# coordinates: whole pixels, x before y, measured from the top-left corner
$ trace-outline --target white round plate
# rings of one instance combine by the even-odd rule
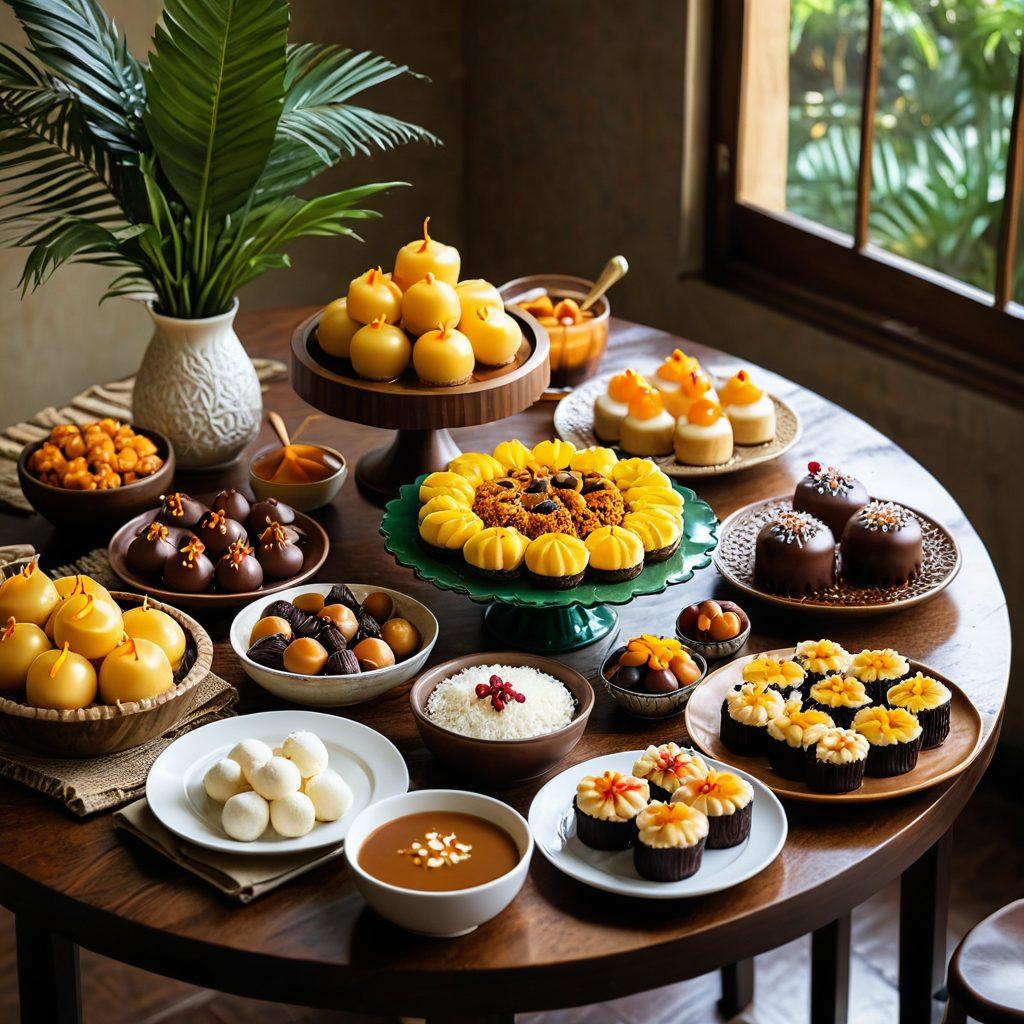
[[[202,847],[223,852],[250,854],[290,854],[342,843],[349,825],[364,808],[382,799],[408,791],[409,779],[407,767],[397,748],[381,734],[357,722],[325,714],[300,710],[285,710],[238,716],[212,723],[180,737],[161,754],[152,767],[147,780],[146,795],[152,812],[164,826],[181,838]],[[327,746],[330,767],[343,777],[353,791],[354,803],[339,821],[315,824],[311,832],[300,838],[281,838],[270,826],[259,839],[248,843],[230,839],[221,826],[221,806],[207,796],[202,779],[210,765],[224,756],[243,738],[256,738],[275,748],[290,733],[303,730],[313,731]]]
[[[700,869],[692,877],[676,882],[664,883],[645,880],[634,869],[632,851],[598,851],[587,847],[577,838],[573,805],[577,783],[584,776],[612,770],[628,775],[643,751],[637,750],[600,756],[573,766],[552,779],[537,793],[530,807],[528,818],[537,849],[557,868],[574,879],[599,889],[621,895],[652,899],[672,899],[705,895],[732,887],[752,877],[769,865],[782,850],[788,831],[787,817],[781,803],[765,785],[744,771],[710,758],[704,758],[709,767],[724,768],[747,780],[755,790],[750,837],[743,843],[731,849],[704,850]]]

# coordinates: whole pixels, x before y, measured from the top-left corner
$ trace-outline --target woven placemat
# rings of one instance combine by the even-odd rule
[[[123,421],[130,421],[134,377],[124,380],[90,387],[62,408],[49,407],[40,411],[29,421],[15,424],[0,433],[0,508],[29,513],[33,510],[22,492],[17,477],[17,461],[24,445],[45,438],[54,426],[66,423],[82,424],[108,417]],[[286,372],[285,364],[277,360],[254,358],[252,362],[263,387]]]
[[[151,743],[115,754],[83,759],[49,757],[0,740],[0,777],[12,779],[60,801],[75,815],[84,816],[119,807],[143,795],[149,770],[160,753],[180,736],[202,725],[233,715],[239,694],[232,685],[211,671],[193,690],[189,709],[173,728]],[[74,563],[52,570],[55,576],[87,574],[104,586],[116,586],[117,582],[103,549],[96,549]],[[32,548],[19,546],[15,549],[0,549],[0,562],[31,556]]]

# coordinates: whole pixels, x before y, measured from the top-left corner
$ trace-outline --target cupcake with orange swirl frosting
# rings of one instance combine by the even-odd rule
[[[802,641],[797,644],[792,658],[805,672],[804,690],[829,675],[846,675],[853,657],[839,644],[825,638],[815,641]]]
[[[672,741],[658,746],[648,746],[635,763],[632,770],[633,776],[648,781],[652,798],[656,800],[669,801],[686,779],[706,773],[707,766],[701,757],[693,751],[681,748]]]
[[[683,802],[652,802],[638,814],[636,821],[637,834],[633,849],[635,870],[644,878],[658,882],[675,882],[691,876],[699,869],[710,826],[707,815]]]
[[[768,754],[770,765],[775,772],[782,777],[799,781],[806,777],[807,765],[807,752],[826,730],[836,727],[833,719],[823,711],[811,708],[803,709],[798,701],[787,703],[782,713],[768,723],[767,731],[769,742]]]
[[[645,379],[632,368],[610,378],[606,391],[595,399],[593,413],[595,435],[603,442],[619,442],[621,424],[629,412],[629,402],[636,393],[647,386]]]
[[[709,822],[709,831],[706,843],[707,849],[722,849],[737,846],[748,838],[751,826],[753,805],[753,789],[749,782],[734,773],[707,768],[704,772],[686,779],[673,795],[672,802],[685,804],[705,815]]]
[[[763,683],[744,683],[728,692],[723,702],[721,713],[720,737],[724,745],[733,753],[744,756],[762,756],[768,752],[767,726],[770,720],[782,713],[785,703],[781,693]]]
[[[894,649],[879,649],[877,650],[864,650],[853,656],[846,674],[861,681],[864,685],[873,702],[882,703],[889,688],[910,675],[910,666],[908,660]]]
[[[674,437],[674,448],[676,461],[684,465],[699,466],[713,466],[727,463],[733,456],[733,431],[730,422],[717,403],[700,398],[692,404],[685,417],[676,422]]]
[[[636,832],[636,818],[650,801],[649,785],[646,781],[608,769],[600,776],[589,775],[581,779],[576,788],[574,811],[577,835],[581,842],[595,850],[622,850],[632,845]]]
[[[742,445],[755,445],[767,443],[774,438],[776,431],[776,415],[774,402],[763,390],[754,384],[746,370],[740,370],[719,389],[719,400],[731,424],[735,443]]]
[[[807,781],[811,791],[834,794],[850,792],[859,789],[863,782],[869,750],[869,741],[856,730],[836,727],[825,731],[808,750]]]
[[[808,692],[807,706],[828,714],[838,727],[849,728],[856,713],[873,703],[863,684],[855,678],[848,676],[835,675],[827,677],[811,686]]]
[[[760,683],[786,694],[795,689],[800,689],[806,676],[802,667],[791,659],[778,659],[765,655],[759,655],[747,663],[742,670],[743,682]]]
[[[886,692],[886,704],[891,708],[901,708],[916,716],[922,729],[922,749],[930,749],[940,745],[947,739],[950,729],[952,693],[947,687],[936,680],[919,672],[894,685]]]
[[[647,387],[638,390],[629,400],[627,414],[620,423],[620,447],[629,454],[637,456],[661,456],[670,454],[673,449],[673,438],[676,420],[665,408],[660,392],[653,388]]]
[[[869,742],[866,773],[874,777],[889,777],[904,774],[916,766],[923,739],[923,731],[916,716],[902,708],[868,707],[858,712],[853,720],[853,729]]]

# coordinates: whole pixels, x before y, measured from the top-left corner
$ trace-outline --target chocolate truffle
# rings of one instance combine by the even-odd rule
[[[335,584],[326,597],[324,602],[325,606],[336,604],[344,605],[354,612],[358,612],[360,608],[360,603],[347,585],[341,584]]]
[[[285,579],[296,575],[301,571],[303,563],[303,555],[300,549],[288,540],[283,528],[280,524],[274,523],[261,534],[257,558],[266,575],[276,580]]]
[[[892,502],[873,501],[851,517],[843,532],[840,547],[842,575],[847,582],[855,586],[882,587],[901,585],[916,577],[921,569],[923,554],[923,542],[921,526],[917,517],[904,507]]]
[[[261,618],[274,617],[280,617],[289,623],[295,631],[311,617],[289,601],[279,599],[272,602],[263,609]]]
[[[252,505],[248,519],[248,526],[251,532],[258,536],[272,523],[278,523],[284,526],[288,526],[294,522],[295,514],[291,507],[273,498],[269,498]]]
[[[209,555],[215,558],[223,554],[231,544],[239,540],[246,540],[245,528],[240,523],[227,517],[223,511],[209,511],[201,518],[195,533],[204,544]]]
[[[778,509],[758,533],[755,544],[754,576],[755,584],[772,593],[798,597],[829,587],[833,583],[835,543],[830,530],[824,523],[806,513],[787,509]]]
[[[276,669],[283,669],[283,655],[290,642],[289,638],[282,634],[276,633],[259,638],[253,642],[246,653],[249,659],[263,666]]]
[[[158,521],[169,526],[190,529],[196,526],[206,510],[202,504],[182,492],[176,492],[162,497],[163,503],[157,516]]]
[[[343,649],[330,654],[324,667],[323,674],[331,676],[356,674],[360,672],[359,662],[351,650]]]
[[[237,593],[260,589],[263,581],[263,569],[252,553],[253,549],[244,541],[236,541],[230,545],[227,551],[219,560],[216,567],[216,581],[219,588],[230,593]]]
[[[808,474],[797,483],[793,499],[793,509],[807,513],[828,525],[837,543],[841,538],[845,525],[853,514],[868,503],[870,499],[865,486],[851,475],[833,467],[823,467],[819,462],[809,462]]]
[[[178,551],[169,539],[170,530],[165,524],[153,522],[136,536],[129,546],[126,555],[129,565],[138,572],[148,576],[155,576],[161,573],[168,559]]]
[[[196,538],[192,538],[165,563],[163,573],[164,582],[170,589],[184,593],[200,593],[209,589],[214,579],[214,565],[205,553],[205,546]]]
[[[241,523],[245,523],[250,513],[251,509],[249,500],[237,490],[231,489],[219,491],[211,503],[211,509],[217,511],[223,511],[228,519]]]

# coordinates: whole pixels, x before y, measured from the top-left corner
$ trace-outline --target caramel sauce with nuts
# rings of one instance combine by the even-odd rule
[[[364,840],[357,862],[362,869],[382,882],[406,889],[437,892],[466,889],[497,879],[514,868],[520,859],[518,847],[505,830],[491,822],[473,815],[454,812],[422,812],[403,816],[378,827]]]

